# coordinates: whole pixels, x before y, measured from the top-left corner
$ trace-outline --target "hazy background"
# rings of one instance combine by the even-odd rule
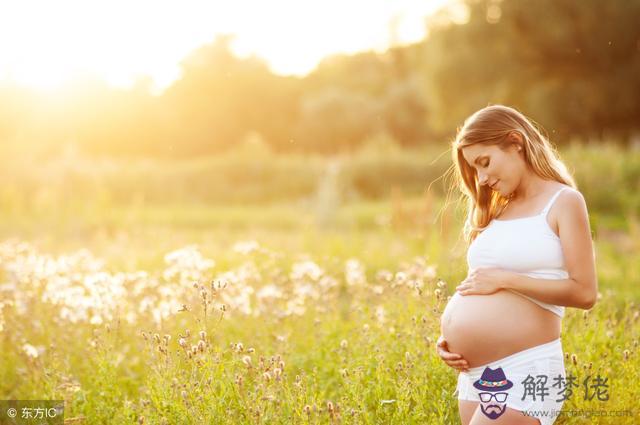
[[[307,3],[280,1],[269,5],[244,2],[226,6],[194,1],[183,5],[150,2],[97,4],[68,1],[55,6],[31,2],[3,6],[0,79],[0,209],[4,236],[42,235],[53,230],[82,237],[110,228],[137,228],[137,223],[112,217],[156,208],[160,216],[210,227],[213,215],[208,208],[284,204],[291,217],[301,217],[300,206],[322,226],[330,226],[341,207],[367,201],[386,202],[387,213],[363,219],[365,223],[398,223],[397,212],[406,198],[421,205],[407,225],[410,229],[417,222],[437,224],[449,182],[442,178],[452,162],[447,147],[467,115],[493,102],[514,106],[543,126],[575,175],[596,219],[603,214],[621,223],[639,211],[640,74],[640,1],[503,0],[479,1]],[[164,213],[172,208],[201,210],[199,219]],[[231,226],[238,210],[216,222]],[[281,222],[288,214],[276,213],[273,220]]]
[[[365,15],[379,10],[377,3],[359,5],[358,14],[350,14],[347,32],[342,26],[341,7],[328,4],[316,27],[302,33],[293,25],[284,29],[275,26],[281,21],[266,14],[253,32],[238,24],[236,39],[244,40],[241,31],[272,40],[271,59],[282,70],[276,74],[268,60],[253,55],[242,58],[233,49],[234,36],[213,36],[200,46],[197,33],[190,40],[194,45],[177,63],[178,74],[160,90],[159,76],[139,75],[146,56],[160,56],[166,46],[168,61],[175,55],[166,40],[173,33],[168,16],[161,27],[153,18],[155,9],[147,9],[147,16],[116,8],[107,29],[83,28],[96,45],[63,44],[83,37],[81,25],[85,8],[66,10],[73,18],[58,12],[45,32],[38,29],[39,21],[14,35],[5,27],[3,76],[0,94],[0,137],[4,161],[18,154],[46,157],[70,150],[84,155],[135,158],[194,158],[224,151],[257,138],[273,151],[334,153],[353,150],[382,135],[403,147],[441,145],[471,112],[490,103],[505,103],[519,108],[545,127],[556,144],[565,145],[575,138],[585,141],[611,140],[625,146],[637,141],[640,111],[640,3],[636,1],[592,1],[544,0],[540,1],[496,0],[446,3],[423,20],[425,38],[408,44],[399,42],[404,15],[388,13],[387,24],[376,29],[378,37],[395,47],[379,53],[380,40],[370,37],[371,49],[352,54],[329,54],[304,76],[284,76],[286,67],[297,73],[312,59],[277,61],[285,53],[294,58],[305,49],[322,53],[336,43],[334,32],[342,33],[346,51],[358,42],[348,35],[372,30]],[[174,18],[177,39],[186,38],[176,30],[198,25],[204,19],[183,6]],[[290,12],[287,21],[311,19],[281,5],[270,10],[274,16]],[[135,46],[128,55],[117,55],[123,40]],[[170,79],[170,66],[156,61],[157,73],[165,71],[165,80]],[[118,74],[132,86],[116,88]],[[154,41],[154,27],[163,28],[164,36]],[[266,11],[249,9],[242,17]],[[99,58],[111,58],[111,63],[96,63]],[[216,30],[213,10],[210,32]]]

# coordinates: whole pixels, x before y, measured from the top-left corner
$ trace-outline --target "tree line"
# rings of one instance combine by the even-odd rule
[[[536,0],[466,0],[464,23],[453,18],[451,9],[444,9],[428,20],[429,36],[419,43],[389,49],[385,53],[367,52],[327,57],[305,78],[275,76],[261,58],[238,58],[231,52],[231,36],[222,36],[192,52],[181,64],[182,76],[158,97],[150,93],[150,80],[141,78],[131,90],[114,89],[98,79],[74,80],[58,97],[8,85],[0,87],[0,154],[7,156],[27,146],[31,152],[49,153],[70,145],[91,155],[191,157],[221,152],[257,137],[275,152],[298,151],[328,153],[350,151],[381,135],[404,147],[441,143],[452,136],[468,114],[492,102],[513,105],[544,127],[555,144],[563,145],[572,139],[589,140],[612,139],[624,144],[639,136],[640,118],[640,0]]]

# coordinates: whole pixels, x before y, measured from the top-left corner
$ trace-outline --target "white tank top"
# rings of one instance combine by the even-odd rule
[[[551,229],[546,218],[549,210],[555,200],[562,191],[572,187],[563,187],[553,195],[541,213],[532,216],[508,220],[493,219],[485,229],[474,240],[468,248],[467,259],[469,270],[481,267],[496,267],[532,277],[542,279],[566,279],[570,276],[565,268],[564,257],[559,237]],[[526,298],[561,317],[564,316],[565,307],[546,303],[522,294],[511,291]],[[544,284],[554,284],[550,281]]]

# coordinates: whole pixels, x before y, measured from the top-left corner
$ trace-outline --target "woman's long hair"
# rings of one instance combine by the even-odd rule
[[[452,144],[452,157],[455,169],[455,182],[467,200],[467,216],[464,227],[464,238],[470,244],[488,224],[505,209],[511,198],[503,196],[486,185],[479,184],[476,170],[467,163],[462,154],[462,148],[479,143],[498,146],[505,151],[512,142],[508,140],[509,133],[516,131],[520,133],[524,142],[522,147],[526,166],[543,179],[557,181],[577,189],[574,180],[559,157],[556,150],[533,122],[518,111],[513,108],[501,105],[490,105],[476,112],[466,119]]]

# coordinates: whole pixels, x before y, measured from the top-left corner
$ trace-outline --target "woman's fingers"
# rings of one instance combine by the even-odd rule
[[[462,358],[461,354],[453,353],[449,352],[447,346],[446,340],[445,340],[442,335],[438,338],[437,345],[437,352],[444,362],[451,367],[461,370],[468,370],[468,364],[466,360]]]
[[[443,344],[438,344],[438,348],[437,351],[440,357],[446,360],[451,360],[460,359],[463,357],[459,354],[450,352],[443,346],[447,344],[445,342],[441,343]]]
[[[469,366],[454,365],[448,364],[449,367],[453,369],[458,370],[461,372],[466,372],[469,370]]]
[[[441,356],[443,359],[452,360],[457,360],[463,358],[458,354],[452,353],[445,351],[444,350],[441,354]]]
[[[450,352],[447,350],[449,349],[441,348],[442,347],[438,348],[438,354],[444,359],[452,360],[461,358],[463,357],[459,354]]]
[[[459,359],[461,360],[444,360],[446,364],[452,367],[457,368],[468,369],[469,366],[467,361],[463,359]]]

